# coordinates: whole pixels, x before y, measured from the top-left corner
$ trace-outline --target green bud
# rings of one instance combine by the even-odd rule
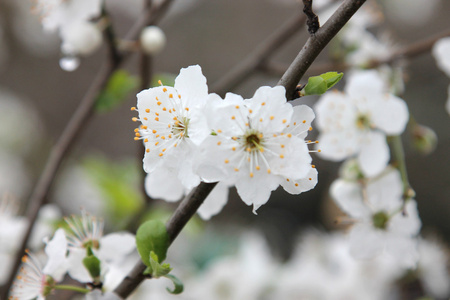
[[[300,92],[301,96],[316,95],[320,95],[324,93],[331,88],[340,81],[343,76],[343,73],[332,72],[328,72],[318,76],[310,77],[304,89]]]
[[[82,260],[83,264],[88,271],[91,276],[94,280],[94,281],[98,281],[99,278],[101,273],[101,261],[95,256],[90,247],[88,247],[87,250],[87,256]]]
[[[416,124],[413,128],[411,134],[413,147],[420,153],[426,155],[432,153],[435,149],[437,145],[437,136],[435,132],[430,128],[426,126]]]

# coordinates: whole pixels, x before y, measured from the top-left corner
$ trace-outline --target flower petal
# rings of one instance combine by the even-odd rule
[[[101,259],[105,259],[107,261],[117,261],[121,259],[130,253],[136,248],[135,243],[135,236],[127,232],[115,232],[107,235],[101,238],[100,243],[99,255]]]
[[[417,239],[403,236],[393,235],[388,235],[386,242],[386,251],[395,258],[398,263],[404,268],[413,269],[416,267],[419,257]]]
[[[363,98],[369,95],[373,95],[382,94],[387,91],[385,83],[382,78],[376,70],[366,70],[362,71],[355,71],[347,76],[347,82],[345,88],[345,92],[349,95],[354,99]]]
[[[350,244],[350,252],[355,258],[362,259],[367,259],[372,258],[377,255],[381,253],[385,247],[385,240],[384,233],[380,230],[376,230],[371,224],[363,223],[359,223],[354,225],[350,232],[349,236]]]
[[[371,111],[372,113],[371,118],[376,127],[384,131],[388,135],[397,135],[401,134],[404,130],[408,121],[409,117],[408,109],[406,103],[402,99],[390,94],[383,94],[385,95],[380,95],[379,99],[373,105]]]
[[[178,93],[181,97],[182,101],[185,102],[185,107],[193,107],[198,106],[203,104],[208,94],[208,89],[206,77],[202,73],[201,67],[198,65],[194,65],[186,68],[181,68],[179,75],[176,77],[174,86]]]
[[[358,162],[362,171],[366,177],[372,177],[378,174],[386,167],[390,157],[389,148],[387,144],[385,135],[383,133],[374,131],[370,131],[364,136],[364,140],[362,143],[360,152],[358,156]]]
[[[391,168],[387,168],[380,176],[369,181],[367,188],[367,199],[373,212],[377,213],[378,212],[383,211],[390,214],[399,210],[402,204],[403,185],[399,171],[395,169]]]
[[[175,170],[166,166],[164,164],[147,175],[145,179],[145,188],[146,192],[151,198],[160,199],[171,202],[180,200],[184,196],[185,190],[181,182],[178,178]]]
[[[360,185],[356,182],[352,182],[341,179],[336,179],[332,184],[330,188],[330,194],[341,209],[350,216],[356,218],[361,219],[365,219],[371,217],[371,211],[363,201],[362,192]]]
[[[401,212],[398,213],[391,218],[388,229],[389,231],[399,235],[410,237],[415,236],[419,233],[421,226],[421,222],[418,214],[417,205],[416,201],[409,199],[405,206],[405,215]]]
[[[203,220],[209,220],[213,216],[219,213],[225,205],[227,203],[228,199],[229,186],[225,183],[219,182],[216,186],[211,192],[200,207],[197,212]]]
[[[296,180],[290,180],[290,178],[288,182],[287,178],[282,178],[285,179],[280,182],[282,186],[288,193],[293,194],[300,194],[300,193],[308,191],[314,188],[317,183],[318,172],[315,168],[311,168],[309,172],[307,173],[305,178],[300,179]]]
[[[55,233],[52,239],[47,244],[45,248],[45,252],[48,257],[48,261],[43,269],[44,274],[52,276],[58,282],[62,280],[64,275],[67,271],[68,267],[68,263],[66,258],[67,246],[67,242],[64,229],[59,228]]]

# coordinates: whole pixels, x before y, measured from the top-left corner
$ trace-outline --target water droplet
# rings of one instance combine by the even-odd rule
[[[69,72],[75,71],[79,66],[80,64],[80,60],[78,57],[68,56],[60,59],[59,64],[62,69]]]

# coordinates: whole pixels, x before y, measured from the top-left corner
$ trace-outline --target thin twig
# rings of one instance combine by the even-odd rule
[[[317,15],[314,13],[312,8],[313,2],[312,0],[303,0],[304,7],[303,11],[307,17],[307,23],[308,31],[310,35],[314,35],[320,27],[319,19]]]
[[[103,89],[107,83],[111,75],[128,56],[115,56],[113,54],[109,56],[109,61],[103,65],[89,89],[55,145],[53,147],[45,165],[44,169],[35,186],[30,198],[26,215],[27,215],[28,224],[26,231],[16,255],[8,280],[2,287],[0,299],[7,299],[10,288],[14,280],[21,263],[21,258],[25,250],[37,217],[40,208],[44,202],[62,161],[68,153],[75,140],[85,127],[93,113],[94,104],[99,94]],[[152,18],[154,22],[160,19],[169,7],[173,0],[166,0],[157,8],[151,10],[151,13],[144,12],[145,17]],[[127,36],[136,36],[139,31],[135,25]],[[107,39],[115,37],[106,34]],[[137,23],[144,22],[142,17]],[[149,23],[148,19],[144,24]],[[115,43],[113,39],[110,43]]]
[[[217,183],[205,183],[203,182],[195,189],[182,201],[166,224],[167,231],[169,236],[169,243],[171,244],[175,239],[187,223],[197,211],[198,209]],[[143,272],[147,267],[139,260],[130,273],[129,273],[114,291],[120,298],[126,299],[139,285],[146,278],[143,274]]]
[[[316,34],[310,37],[293,62],[284,74],[278,84],[285,87],[288,100],[291,100],[295,98],[295,90],[297,85],[309,67],[319,54],[331,40],[342,28],[360,7],[364,4],[366,0],[345,0],[327,21],[316,33]]]

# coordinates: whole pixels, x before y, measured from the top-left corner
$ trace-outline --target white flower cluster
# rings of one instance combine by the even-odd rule
[[[23,258],[23,265],[10,291],[12,299],[45,299],[53,290],[58,288],[58,283],[62,281],[66,273],[73,279],[84,284],[88,283],[98,288],[116,286],[132,267],[131,263],[124,263],[128,257],[135,249],[134,235],[126,232],[113,233],[103,236],[103,221],[83,211],[81,217],[75,216],[65,219],[68,229],[58,229],[45,247],[45,252],[47,260],[43,268],[38,257],[28,251]],[[87,257],[92,263],[86,262]]]
[[[146,191],[152,197],[175,201],[202,181],[209,182],[220,182],[222,195],[213,199],[211,195],[200,209],[200,215],[205,218],[218,213],[226,201],[227,186],[235,185],[238,193],[246,205],[253,205],[254,212],[269,199],[271,192],[281,185],[288,193],[297,194],[312,189],[317,181],[317,172],[312,164],[307,144],[315,142],[303,141],[311,127],[314,114],[310,108],[304,105],[294,107],[286,100],[284,87],[260,87],[251,99],[244,99],[239,95],[228,93],[224,100],[215,94],[208,94],[207,84],[199,66],[191,66],[181,70],[172,87],[162,85],[139,92],[137,108],[131,108],[138,111],[140,117],[133,120],[143,122],[136,130],[136,140],[143,140],[145,146],[144,169],[148,174],[146,181]]]
[[[177,267],[178,273],[183,267],[187,270],[182,278],[186,288],[183,293],[175,296],[167,293],[165,288],[171,284],[168,280],[161,279],[144,282],[130,298],[132,300],[157,299],[164,300],[179,299],[186,300],[190,299],[205,300],[213,299],[230,300],[267,300],[276,299],[293,300],[306,299],[311,300],[334,299],[376,300],[383,299],[412,299],[407,295],[403,295],[404,284],[422,287],[421,293],[441,299],[450,296],[450,277],[446,269],[447,257],[443,248],[435,242],[420,239],[419,269],[413,274],[399,264],[390,255],[381,255],[372,260],[366,261],[358,260],[349,254],[350,243],[342,233],[327,234],[316,231],[309,231],[303,235],[290,259],[283,263],[274,258],[263,237],[255,233],[246,233],[242,235],[240,245],[236,253],[214,257],[200,270],[194,272],[189,262],[189,255],[184,255]]]

